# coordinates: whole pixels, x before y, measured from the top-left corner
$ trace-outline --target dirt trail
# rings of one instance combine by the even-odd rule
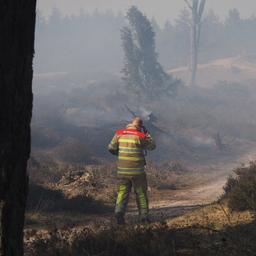
[[[171,198],[170,196],[170,200],[161,200],[157,202],[152,202],[152,208],[167,207],[175,206],[201,205],[210,203],[214,201],[219,198],[223,192],[223,186],[225,185],[226,179],[226,175],[218,179],[210,182],[206,184],[200,185],[193,188],[181,190],[178,190]]]
[[[197,186],[193,188],[181,190],[178,190],[174,195],[170,195],[170,200],[167,199],[156,202],[152,202],[150,211],[152,219],[156,221],[178,216],[183,214],[190,210],[201,206],[206,205],[216,200],[220,197],[223,192],[223,187],[225,184],[227,175],[223,175],[217,179],[205,184]]]
[[[223,192],[223,188],[226,182],[228,176],[232,174],[232,171],[242,163],[247,164],[252,161],[256,159],[256,149],[252,148],[246,153],[240,157],[231,161],[219,163],[216,165],[214,170],[211,170],[211,173],[216,172],[216,176],[210,176],[205,182],[188,189],[178,190],[174,193],[167,194],[163,200],[151,202],[151,214],[153,219],[166,218],[174,217],[182,214],[192,209],[205,205],[209,204],[215,201],[221,196]],[[210,167],[202,166],[200,167],[206,170]]]

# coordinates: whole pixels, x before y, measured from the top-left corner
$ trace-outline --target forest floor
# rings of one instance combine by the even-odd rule
[[[122,255],[157,255],[160,251],[162,255],[188,256],[239,255],[254,256],[255,249],[254,241],[256,233],[254,215],[249,212],[232,212],[228,209],[225,200],[218,200],[223,193],[223,188],[229,175],[233,174],[232,170],[242,163],[246,164],[256,158],[256,147],[252,147],[238,158],[225,161],[217,162],[214,166],[198,165],[191,166],[191,171],[177,176],[173,181],[179,184],[169,189],[164,187],[157,189],[153,186],[149,189],[151,225],[145,227],[138,224],[137,217],[137,212],[134,195],[132,194],[126,218],[128,225],[121,228],[116,227],[113,216],[114,196],[115,191],[104,188],[100,191],[93,191],[101,194],[100,199],[113,195],[110,201],[96,213],[77,207],[87,203],[83,198],[77,197],[64,201],[71,207],[66,211],[45,211],[40,203],[37,209],[27,212],[27,217],[25,233],[25,256],[38,255],[43,256],[68,255],[103,255],[107,256]],[[55,204],[58,200],[63,201],[62,197],[56,197]],[[152,171],[148,170],[152,180]],[[70,188],[68,184],[66,190],[70,192]],[[86,177],[81,175],[80,181]],[[48,199],[53,195],[49,194]],[[131,251],[126,251],[127,247]]]
[[[178,184],[171,188],[149,188],[150,211],[150,215],[153,222],[161,221],[182,215],[190,211],[212,203],[218,200],[223,193],[223,188],[229,175],[232,175],[232,171],[242,163],[246,164],[256,158],[256,152],[255,147],[248,147],[248,151],[243,154],[239,157],[235,159],[230,158],[217,162],[213,165],[196,165],[190,166],[191,172],[187,172],[178,176],[173,182]],[[44,211],[44,207],[39,205],[37,209],[27,213],[27,228],[46,228],[54,226],[58,227],[86,225],[109,225],[113,223],[113,210],[116,190],[116,186],[110,186],[110,188],[94,191],[91,193],[98,196],[99,201],[103,202],[104,206],[95,213],[92,209],[86,209],[90,211],[72,209],[73,201],[67,211]],[[137,212],[134,195],[132,195],[130,201],[126,217],[128,223],[137,223]],[[79,204],[86,204],[81,197],[74,205],[74,209]],[[71,187],[66,188],[68,191],[76,189],[76,183],[72,183]],[[69,204],[68,200],[66,203]]]

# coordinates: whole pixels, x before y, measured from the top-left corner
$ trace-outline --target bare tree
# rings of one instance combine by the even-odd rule
[[[219,151],[223,151],[225,147],[225,145],[223,143],[221,136],[219,132],[218,132],[213,136],[214,142],[215,140],[216,149]]]
[[[190,70],[191,74],[190,79],[190,85],[194,86],[196,82],[197,69],[198,61],[198,54],[200,38],[202,16],[204,11],[206,0],[192,0],[192,2],[189,1],[191,0],[184,0],[191,11],[191,42],[190,63]]]
[[[0,2],[0,33],[1,37],[0,42],[0,186],[1,208],[1,220],[0,235],[1,237],[0,256],[19,256],[23,255],[23,237],[24,219],[28,185],[28,178],[26,170],[28,160],[30,153],[30,124],[32,112],[32,63],[34,51],[34,36],[35,24],[36,0],[9,0]]]

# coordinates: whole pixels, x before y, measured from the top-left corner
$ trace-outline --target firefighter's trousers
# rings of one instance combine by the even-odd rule
[[[146,175],[144,172],[143,174],[131,176],[118,176],[118,193],[116,203],[115,214],[120,214],[124,215],[125,214],[127,205],[129,200],[129,196],[132,188],[133,186],[136,197],[136,201],[139,212],[140,218],[144,218],[148,216],[149,209],[148,205],[147,188],[147,180]]]

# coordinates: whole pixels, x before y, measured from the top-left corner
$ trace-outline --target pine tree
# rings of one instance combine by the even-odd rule
[[[121,34],[125,58],[125,65],[122,71],[124,80],[129,91],[131,91],[140,97],[148,97],[152,98],[164,94],[173,92],[174,89],[178,82],[166,73],[158,61],[158,56],[156,52],[155,39],[155,34],[153,30],[152,25],[146,16],[141,13],[138,8],[133,6],[127,12],[128,25],[122,29]]]
[[[142,81],[140,75],[140,53],[138,47],[134,44],[131,30],[127,27],[122,28],[122,36],[123,46],[125,57],[125,64],[124,68],[121,73],[125,74],[123,78],[126,83],[128,91],[137,93],[138,94],[143,86]]]

